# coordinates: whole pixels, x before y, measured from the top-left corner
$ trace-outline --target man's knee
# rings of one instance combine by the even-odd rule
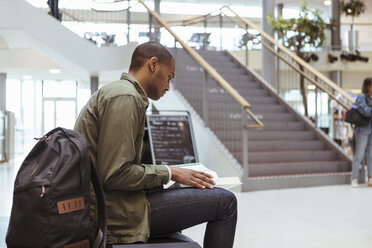
[[[233,214],[236,214],[237,210],[237,200],[235,194],[230,191],[221,188],[215,187],[217,188],[214,188],[216,192],[219,196],[221,201],[219,201],[223,204],[222,208],[223,206],[224,211],[226,211]]]

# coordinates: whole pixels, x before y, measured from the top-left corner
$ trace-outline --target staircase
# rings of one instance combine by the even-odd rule
[[[277,95],[267,86],[245,68],[241,68],[232,58],[223,52],[202,50],[198,53],[251,104],[251,109],[261,120],[266,126],[262,129],[249,129],[248,134],[248,177],[242,178],[244,191],[281,188],[300,187],[350,183],[351,160],[345,153],[320,130],[314,127],[311,122],[295,111],[281,98]],[[202,98],[207,95],[208,118],[205,122],[236,160],[242,165],[242,112],[240,106],[211,78],[207,78],[207,94],[203,92],[203,82],[205,78],[205,74],[201,67],[183,49],[171,49],[176,61],[176,72],[175,87],[184,97],[199,115],[203,118],[203,103]]]

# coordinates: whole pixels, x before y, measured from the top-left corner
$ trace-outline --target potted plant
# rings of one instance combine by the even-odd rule
[[[352,21],[349,39],[349,43],[351,43],[350,50],[356,50],[356,34],[354,22],[355,21],[355,17],[357,17],[363,13],[364,13],[366,7],[364,1],[365,0],[351,0],[345,1],[347,0],[342,0],[341,3],[341,12],[347,16],[351,16],[352,17]]]
[[[293,50],[299,57],[304,58],[304,54],[303,49],[306,47],[320,47],[323,43],[326,36],[325,32],[326,24],[322,18],[320,10],[311,10],[307,7],[307,3],[303,2],[301,9],[297,18],[285,19],[282,17],[274,18],[270,15],[268,16],[268,20],[274,33],[277,32],[278,37],[282,44],[291,50]],[[300,89],[304,107],[305,115],[308,116],[307,97],[304,81],[304,78],[301,74],[300,79]],[[299,63],[299,68],[302,72],[304,67]]]

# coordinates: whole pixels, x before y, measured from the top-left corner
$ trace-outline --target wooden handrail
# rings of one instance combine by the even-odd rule
[[[245,109],[247,112],[253,119],[257,124],[255,125],[250,125],[248,124],[244,125],[245,130],[246,129],[253,128],[263,128],[264,126],[264,125],[253,113],[249,108],[245,108]]]
[[[247,25],[259,32],[261,36],[276,46],[300,65],[307,69],[309,71],[332,88],[338,92],[346,99],[352,103],[355,103],[355,100],[341,88],[331,80],[321,73],[320,73],[314,68],[304,61],[298,56],[289,50],[289,49],[275,41],[271,36],[262,30],[254,24],[251,22],[240,16],[228,6],[224,6],[224,8],[228,9],[230,11],[240,20]]]
[[[174,32],[172,30],[168,24],[160,17],[158,13],[152,10],[145,4],[143,0],[138,0],[148,11],[151,15],[155,17],[158,22],[179,42],[183,47],[201,66],[219,83],[221,87],[225,90],[244,108],[249,108],[251,105],[232,87],[215,69],[211,66],[193,49],[189,46]]]
[[[359,22],[361,23],[344,22],[332,22],[328,24],[331,25],[348,25],[363,26],[372,26],[372,23],[365,23]]]
[[[271,47],[264,42],[261,42],[261,44],[265,46],[268,50],[274,54],[285,63],[298,73],[300,74],[309,81],[315,86],[324,92],[331,98],[346,109],[347,109],[350,107],[341,101],[335,96],[331,93],[325,88],[317,82],[312,78],[307,75],[304,71],[302,71],[298,68],[292,64],[288,61],[281,55]]]

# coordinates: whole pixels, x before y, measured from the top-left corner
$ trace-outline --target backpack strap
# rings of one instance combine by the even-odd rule
[[[91,179],[97,200],[98,214],[98,227],[99,229],[94,243],[93,248],[102,248],[106,247],[107,230],[105,205],[104,196],[102,186],[99,180],[98,174],[95,166],[92,160],[90,158],[91,164]]]
[[[75,141],[74,143],[82,149],[86,150],[86,154],[87,154],[90,166],[91,176],[91,180],[95,193],[97,201],[98,215],[98,232],[94,241],[93,248],[106,248],[107,231],[106,220],[106,215],[104,195],[102,186],[99,179],[97,170],[95,165],[91,159],[87,150],[87,145],[83,146],[86,142],[85,138],[79,133],[73,130],[62,128],[56,128],[59,130],[63,131],[70,139]],[[49,136],[51,132],[46,135]]]

